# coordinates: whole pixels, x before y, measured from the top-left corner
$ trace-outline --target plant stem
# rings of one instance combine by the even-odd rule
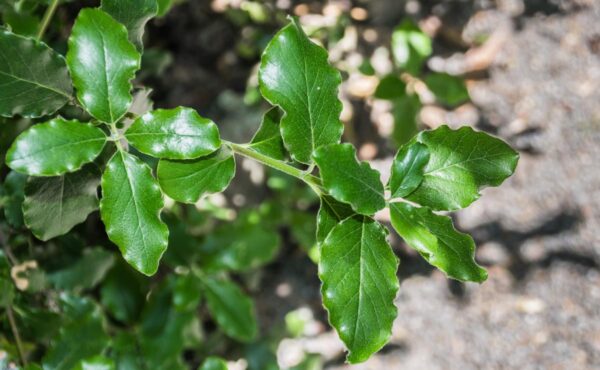
[[[20,359],[22,365],[27,367],[27,362],[24,353],[20,336],[16,323],[11,305],[8,305],[6,309],[7,314],[13,335],[15,339],[16,344]]]
[[[310,171],[303,171],[285,163],[250,149],[246,146],[230,142],[225,142],[234,152],[242,156],[249,158],[267,166],[297,178],[303,181],[311,187],[319,196],[324,193],[320,179],[310,174]]]
[[[58,5],[59,1],[60,0],[53,0],[52,2],[46,10],[43,17],[42,22],[40,27],[36,38],[38,41],[41,40],[54,14]]]

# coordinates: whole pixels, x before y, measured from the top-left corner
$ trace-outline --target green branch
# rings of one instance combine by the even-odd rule
[[[250,149],[246,146],[230,142],[224,142],[237,154],[256,161],[262,164],[299,179],[309,185],[319,196],[325,192],[322,188],[321,180],[317,177],[310,174],[310,169],[307,171],[303,171],[286,163],[283,162],[262,154]]]
[[[59,1],[60,0],[53,0],[52,2],[46,10],[43,17],[42,22],[37,35],[36,38],[38,41],[41,40],[54,14],[58,5]]]

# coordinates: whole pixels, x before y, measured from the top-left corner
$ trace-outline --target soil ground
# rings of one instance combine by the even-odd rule
[[[258,298],[263,324],[269,320],[283,321],[283,315],[291,309],[307,305],[318,320],[316,334],[288,342],[281,357],[290,357],[299,348],[324,354],[327,369],[588,369],[600,369],[600,176],[600,3],[594,0],[564,1],[533,1],[505,0],[484,11],[466,6],[461,21],[486,16],[492,29],[502,22],[509,25],[509,37],[491,63],[485,77],[468,84],[478,118],[472,125],[501,136],[521,151],[521,158],[516,174],[500,188],[484,190],[482,200],[457,214],[456,220],[461,229],[474,235],[478,246],[477,259],[489,268],[489,280],[481,285],[450,282],[396,242],[395,247],[402,258],[400,293],[396,302],[399,312],[390,344],[366,363],[355,366],[344,365],[342,349],[336,336],[323,325],[325,314],[320,307],[316,269],[301,253],[290,253],[267,271],[270,276]],[[167,73],[157,91],[158,105],[185,104],[200,107],[214,103],[222,85],[234,88],[245,82],[252,63],[238,64],[231,70],[214,72],[215,67],[208,62],[199,62],[191,50],[207,50],[206,60],[216,59],[210,53],[227,47],[236,34],[231,28],[206,17],[203,10],[197,14],[206,21],[203,33],[181,32],[191,17],[188,8],[171,14],[165,22],[179,21],[171,32],[180,37],[174,51],[176,70]],[[287,289],[293,294],[278,294]]]

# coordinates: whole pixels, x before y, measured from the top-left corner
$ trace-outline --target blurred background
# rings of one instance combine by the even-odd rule
[[[363,365],[346,366],[341,342],[329,327],[320,300],[313,234],[317,199],[293,180],[240,158],[236,180],[224,196],[215,196],[196,206],[199,216],[186,215],[185,226],[194,239],[179,242],[178,250],[197,240],[207,252],[229,231],[206,233],[207,215],[225,220],[244,218],[257,229],[265,227],[253,218],[268,216],[281,221],[275,225],[277,250],[267,266],[239,277],[255,300],[261,332],[269,345],[252,347],[240,361],[231,345],[217,344],[212,349],[229,360],[231,369],[472,369],[600,369],[600,64],[600,0],[351,0],[307,1],[192,0],[176,2],[167,14],[147,24],[143,70],[135,84],[153,89],[139,89],[138,104],[166,108],[188,105],[218,123],[224,139],[241,142],[249,140],[267,108],[257,89],[257,66],[262,50],[290,14],[298,16],[308,35],[329,50],[330,60],[343,74],[340,97],[343,101],[344,141],[354,143],[360,155],[387,178],[395,150],[418,131],[448,123],[452,127],[468,125],[503,138],[522,154],[516,174],[498,188],[484,190],[481,200],[454,215],[458,228],[473,235],[477,244],[477,260],[489,270],[489,280],[480,285],[450,281],[423,261],[391,232],[392,245],[401,259],[398,315],[390,344]],[[56,14],[65,27],[54,30],[59,50],[69,32],[73,19],[82,6],[95,6],[93,1],[65,3]],[[273,239],[240,226],[234,233],[261,241]],[[386,222],[390,217],[383,212],[376,217]],[[169,263],[177,265],[176,250]],[[184,357],[193,363],[194,355],[187,353]],[[97,214],[86,225],[97,223]]]

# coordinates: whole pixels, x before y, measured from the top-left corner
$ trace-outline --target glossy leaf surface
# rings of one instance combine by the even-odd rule
[[[131,88],[131,82],[140,66],[140,55],[128,39],[127,29],[109,15],[98,9],[84,8],[78,15],[69,40],[69,49],[67,55],[67,63],[75,86],[77,90],[77,98],[85,109],[95,118],[101,121],[111,123],[118,121],[127,111],[132,101]]]
[[[57,118],[48,122],[32,126],[32,127],[18,136],[8,151],[6,157],[6,161],[9,167],[16,171],[33,176],[56,176],[68,172],[72,172],[81,168],[83,164],[93,161],[101,152],[104,147],[107,138],[103,131],[90,124],[86,124],[76,121],[68,121],[61,118]]]
[[[130,0],[126,1],[118,0],[102,0],[101,9],[110,15],[116,20],[122,24],[127,28],[129,36],[129,40],[134,44],[139,51],[143,51],[143,40],[144,28],[147,22],[152,18],[157,15],[158,7],[156,0]]]
[[[286,152],[280,132],[280,124],[281,114],[278,108],[274,107],[264,114],[261,125],[248,146],[248,147],[262,154],[278,160],[284,160],[286,156]]]
[[[312,162],[311,154],[317,148],[323,145],[339,142],[343,129],[343,125],[339,118],[343,106],[337,96],[338,87],[341,82],[341,75],[336,69],[329,65],[327,52],[321,47],[309,40],[296,19],[276,34],[263,53],[259,73],[260,92],[271,104],[279,106],[285,113],[281,120],[281,134],[286,147],[295,161],[308,164]]]
[[[163,191],[170,197],[180,202],[189,203],[195,203],[202,197],[209,194],[223,191],[228,186],[235,174],[235,160],[231,151],[228,147],[223,146],[220,150],[208,156],[192,160],[181,161],[161,160],[158,165],[157,174],[158,180]]]
[[[363,216],[356,216],[347,219],[333,228],[321,247],[321,258],[319,264],[319,276],[323,284],[321,290],[324,305],[329,313],[329,320],[346,346],[349,352],[347,359],[350,363],[363,362],[387,343],[391,334],[392,324],[398,312],[394,304],[399,285],[396,275],[398,261],[386,239],[387,231],[383,226],[370,218]]]
[[[143,153],[159,158],[172,159],[192,159],[207,155],[217,150],[221,144],[218,128],[211,120],[201,117],[194,109],[180,107],[179,108],[149,112],[138,118],[125,133],[127,140],[137,149]]]
[[[72,87],[64,58],[43,43],[0,29],[0,116],[9,117],[16,115],[34,118],[54,113],[71,99],[72,93]]]
[[[371,215],[385,207],[384,188],[381,182],[379,172],[371,168],[368,163],[357,161],[355,148],[350,144],[331,144],[317,149],[314,154],[315,161],[319,168],[324,187],[328,190],[329,194],[341,202],[350,204],[356,213]]]
[[[435,266],[452,278],[463,281],[482,282],[487,279],[487,272],[474,261],[475,243],[469,235],[459,232],[454,228],[451,217],[436,215],[427,207],[417,208],[405,203],[391,203],[390,208],[392,225],[397,232],[410,246],[421,254],[431,265]]]
[[[143,274],[152,275],[157,271],[160,258],[167,248],[168,238],[168,230],[166,224],[160,219],[160,213],[164,205],[164,201],[157,182],[153,177],[150,168],[140,160],[128,153],[119,151],[111,159],[102,177],[102,199],[100,203],[100,212],[110,240],[118,246],[125,260]]]
[[[23,205],[23,214],[26,225],[38,239],[45,241],[68,232],[76,225],[86,220],[89,214],[98,208],[98,202],[97,189],[100,184],[100,172],[95,165],[90,164],[75,172],[53,177],[30,177],[25,188],[25,199]]]
[[[254,339],[258,332],[253,302],[241,291],[239,287],[230,281],[211,278],[203,279],[205,295],[209,309],[216,322],[223,331],[229,336],[243,342],[248,342]]]
[[[426,145],[416,142],[403,146],[398,152],[394,159],[392,166],[389,184],[392,198],[405,197],[417,188],[423,179],[424,169],[429,160],[429,152]]]
[[[328,196],[322,196],[320,202],[320,206],[317,217],[317,225],[316,238],[318,243],[322,243],[333,228],[343,220],[353,215],[355,213],[348,204],[339,202],[332,197]]]
[[[430,159],[425,169],[423,180],[418,188],[406,198],[435,210],[454,210],[466,207],[480,197],[479,190],[487,186],[498,186],[514,172],[519,158],[518,153],[501,140],[482,132],[477,132],[469,127],[464,127],[454,131],[445,125],[435,130],[422,132],[416,139],[428,147],[430,154]]]

